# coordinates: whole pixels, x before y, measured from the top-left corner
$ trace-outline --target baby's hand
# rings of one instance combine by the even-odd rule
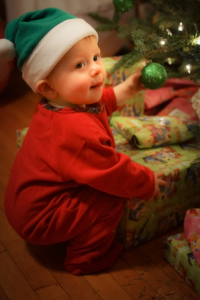
[[[135,95],[136,94],[140,91],[145,89],[141,82],[141,68],[139,68],[136,72],[128,77],[125,82],[126,82],[128,88],[131,95]]]
[[[116,85],[114,88],[114,92],[116,97],[117,105],[120,106],[121,104],[122,103],[129,99],[133,97],[140,91],[145,89],[145,88],[141,83],[141,68],[138,68],[138,69],[135,73],[131,75],[124,81],[120,84]]]
[[[152,198],[156,197],[154,198],[159,199],[160,197],[160,190],[159,186],[166,186],[167,184],[167,182],[161,178],[165,175],[164,174],[163,172],[156,172],[155,174],[154,172],[155,180],[155,186],[154,193]]]

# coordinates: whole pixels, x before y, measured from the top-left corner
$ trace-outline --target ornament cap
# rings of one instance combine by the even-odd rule
[[[13,60],[16,54],[15,48],[14,44],[10,41],[6,39],[0,39],[0,60],[6,61],[10,61]]]

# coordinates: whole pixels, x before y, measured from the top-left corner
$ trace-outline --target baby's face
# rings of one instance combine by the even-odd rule
[[[60,105],[65,105],[68,103],[79,105],[91,104],[99,101],[102,95],[104,81],[106,74],[105,70],[101,62],[100,55],[100,50],[97,44],[96,38],[92,36],[83,39],[73,46],[66,54],[57,65],[48,77],[51,84],[58,94],[58,99],[52,100]]]

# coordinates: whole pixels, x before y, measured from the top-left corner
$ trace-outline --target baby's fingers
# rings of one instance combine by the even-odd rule
[[[161,186],[166,186],[167,184],[168,183],[164,180],[160,179],[158,179],[158,185]]]
[[[165,175],[164,172],[156,172],[155,174],[157,178],[160,178],[164,176]]]

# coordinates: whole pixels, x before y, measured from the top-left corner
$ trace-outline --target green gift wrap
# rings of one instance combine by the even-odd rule
[[[164,256],[165,258],[179,274],[183,277],[187,284],[191,286],[197,293],[199,296],[200,294],[200,268],[197,263],[193,254],[184,236],[184,233],[180,233],[182,234],[178,234],[164,238],[163,246]]]
[[[126,154],[134,161],[149,168],[155,172],[159,171],[164,173],[164,179],[167,183],[167,186],[161,188],[161,195],[160,199],[153,199],[151,202],[136,198],[126,199],[124,205],[124,212],[118,230],[118,235],[126,247],[137,246],[147,241],[181,225],[184,219],[186,211],[190,208],[199,207],[200,203],[200,175],[198,171],[190,170],[190,164],[200,151],[200,144],[193,140],[177,145],[171,145],[162,147],[147,149],[138,149],[135,145],[130,143],[114,128],[112,128],[116,144],[116,151]]]
[[[173,117],[167,116],[163,117],[151,116],[131,117],[117,116],[113,116],[110,121],[110,124],[129,141],[135,144],[139,148],[149,148],[174,144],[178,144],[182,142],[190,140],[193,136],[191,132],[191,128],[197,123],[193,121],[187,121],[183,120],[178,117]]]

